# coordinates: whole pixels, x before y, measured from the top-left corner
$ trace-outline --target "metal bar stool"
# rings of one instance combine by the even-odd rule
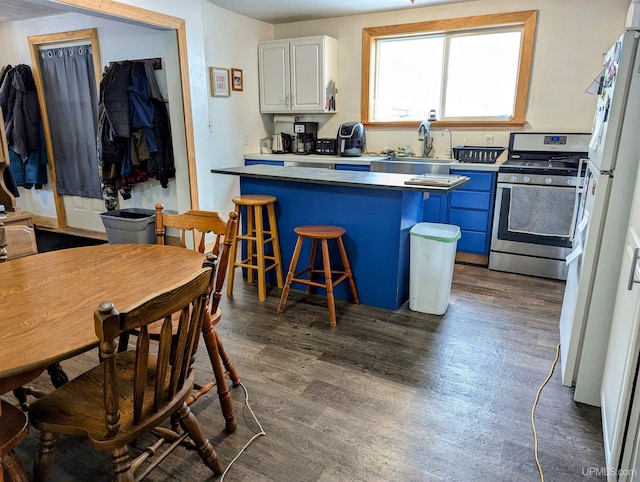
[[[235,236],[231,247],[229,269],[227,285],[227,295],[232,296],[235,267],[247,268],[247,281],[252,283],[254,279],[254,271],[256,271],[258,285],[259,301],[266,301],[266,272],[275,268],[278,289],[283,287],[283,279],[280,249],[275,212],[275,203],[277,199],[274,195],[242,195],[231,199],[235,205],[235,211],[240,217],[242,205],[246,207],[246,232]],[[243,240],[247,242],[247,257],[237,262],[237,252],[238,242]],[[265,246],[270,242],[273,255],[265,255]],[[266,207],[267,213],[266,225],[263,215],[263,207]]]
[[[342,238],[345,233],[345,229],[337,226],[323,225],[298,226],[293,230],[298,236],[277,313],[282,313],[293,281],[307,285],[306,293],[310,294],[312,286],[326,289],[330,320],[330,326],[336,326],[336,315],[333,288],[346,279],[349,284],[354,303],[359,305],[359,298]],[[328,242],[331,238],[336,240],[343,266],[343,271],[331,270]],[[312,240],[309,267],[295,273],[303,242],[307,238]],[[314,265],[317,252],[317,240],[321,241],[322,258],[323,264],[322,269],[315,269]],[[324,279],[322,283],[313,280],[313,276],[318,273],[324,275]],[[307,278],[301,278],[306,272]]]

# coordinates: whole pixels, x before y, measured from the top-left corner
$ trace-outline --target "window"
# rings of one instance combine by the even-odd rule
[[[525,11],[363,29],[362,122],[369,127],[417,128],[417,123],[428,118],[430,111],[434,110],[438,119],[432,125],[440,127],[463,127],[512,128],[524,126],[537,11]]]

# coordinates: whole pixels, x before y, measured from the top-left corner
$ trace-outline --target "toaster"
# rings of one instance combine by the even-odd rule
[[[321,138],[316,140],[316,154],[329,155],[337,155],[336,143],[337,143],[336,139],[328,138]]]

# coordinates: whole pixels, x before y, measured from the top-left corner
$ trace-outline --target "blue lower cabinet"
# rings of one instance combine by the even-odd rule
[[[443,193],[430,193],[427,199],[424,200],[423,205],[423,222],[443,223],[447,223],[447,206],[448,208],[447,194]]]
[[[493,215],[497,173],[490,171],[462,170],[452,169],[451,174],[465,175],[471,179],[468,183],[449,194],[447,218],[447,223],[459,226],[461,230],[461,236],[457,246],[457,252],[477,254],[488,257],[490,244],[491,226]]]

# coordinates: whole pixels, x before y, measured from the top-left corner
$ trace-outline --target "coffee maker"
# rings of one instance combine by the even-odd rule
[[[296,137],[294,152],[298,154],[310,154],[315,152],[317,139],[318,123],[316,122],[300,122],[296,121],[294,124],[294,133]]]

